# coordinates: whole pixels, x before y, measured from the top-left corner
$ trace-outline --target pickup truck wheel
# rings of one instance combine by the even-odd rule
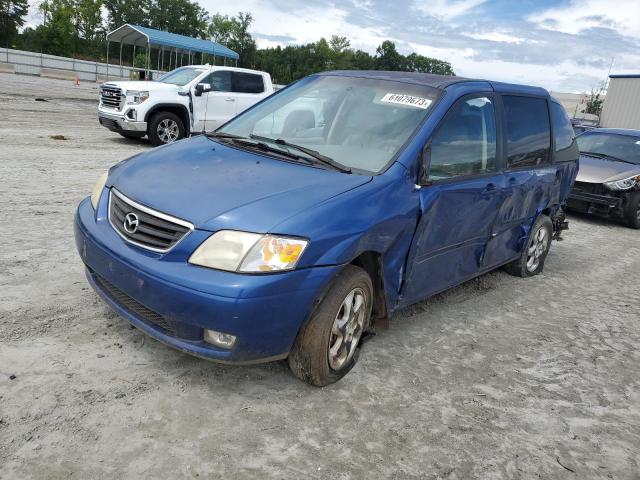
[[[635,192],[631,193],[625,208],[625,216],[626,224],[630,227],[636,229],[640,229],[640,190]]]
[[[118,132],[121,136],[130,139],[140,139],[145,136],[145,132]]]
[[[372,283],[368,274],[363,269],[349,264],[334,281],[326,295],[315,308],[307,324],[300,330],[288,358],[288,363],[293,374],[302,380],[314,386],[324,386],[336,382],[352,369],[358,358],[358,345],[364,331],[369,325],[372,306]]]
[[[169,112],[159,112],[154,114],[148,126],[148,136],[151,143],[155,146],[172,143],[185,137],[185,129],[182,121],[176,114]]]
[[[534,224],[531,230],[525,247],[519,259],[505,266],[503,270],[512,275],[522,277],[528,277],[536,275],[543,271],[545,261],[550,248],[553,231],[553,226],[551,220],[546,215],[540,215]]]

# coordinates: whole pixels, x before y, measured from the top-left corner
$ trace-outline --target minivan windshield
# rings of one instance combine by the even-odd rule
[[[180,86],[183,86],[189,83],[206,70],[201,69],[197,69],[192,67],[182,67],[169,72],[158,79],[159,82],[172,84]]]
[[[640,165],[640,137],[625,135],[604,133],[588,132],[576,137],[580,152],[588,154],[604,155],[627,162]]]
[[[333,75],[321,75],[308,77],[273,96],[226,124],[217,133],[252,138],[279,140],[278,144],[284,146],[291,144],[305,147],[343,166],[372,173],[380,172],[403,146],[430,111],[438,95],[438,90],[430,87],[396,81]]]

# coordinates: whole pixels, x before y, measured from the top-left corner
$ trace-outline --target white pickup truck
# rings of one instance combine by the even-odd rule
[[[108,82],[101,85],[98,117],[101,125],[128,138],[140,138],[147,135],[151,143],[155,145],[170,143],[195,133],[215,129],[233,117],[271,94],[274,90],[270,75],[266,72],[230,67],[202,65],[181,67],[166,74],[156,81],[128,81]]]

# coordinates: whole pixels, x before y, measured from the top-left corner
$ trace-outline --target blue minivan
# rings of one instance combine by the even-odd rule
[[[499,267],[522,278],[541,273],[552,241],[566,225],[562,210],[577,173],[579,155],[570,121],[561,106],[541,88],[418,73],[339,71],[309,76],[265,99],[214,132],[154,149],[116,164],[98,180],[91,196],[80,203],[75,220],[75,238],[90,284],[107,303],[132,324],[163,343],[205,359],[238,364],[287,359],[293,374],[313,385],[327,385],[343,377],[357,361],[362,335],[376,326],[385,327],[392,312]]]

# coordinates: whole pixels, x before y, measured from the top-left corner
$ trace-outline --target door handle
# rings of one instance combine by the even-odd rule
[[[508,181],[511,185],[515,184],[517,181],[518,180],[514,177],[510,177]]]
[[[225,98],[225,101],[232,102],[236,100],[233,98]]]
[[[496,187],[494,183],[489,183],[485,186],[484,191],[486,192],[490,192],[494,190],[495,190]]]

